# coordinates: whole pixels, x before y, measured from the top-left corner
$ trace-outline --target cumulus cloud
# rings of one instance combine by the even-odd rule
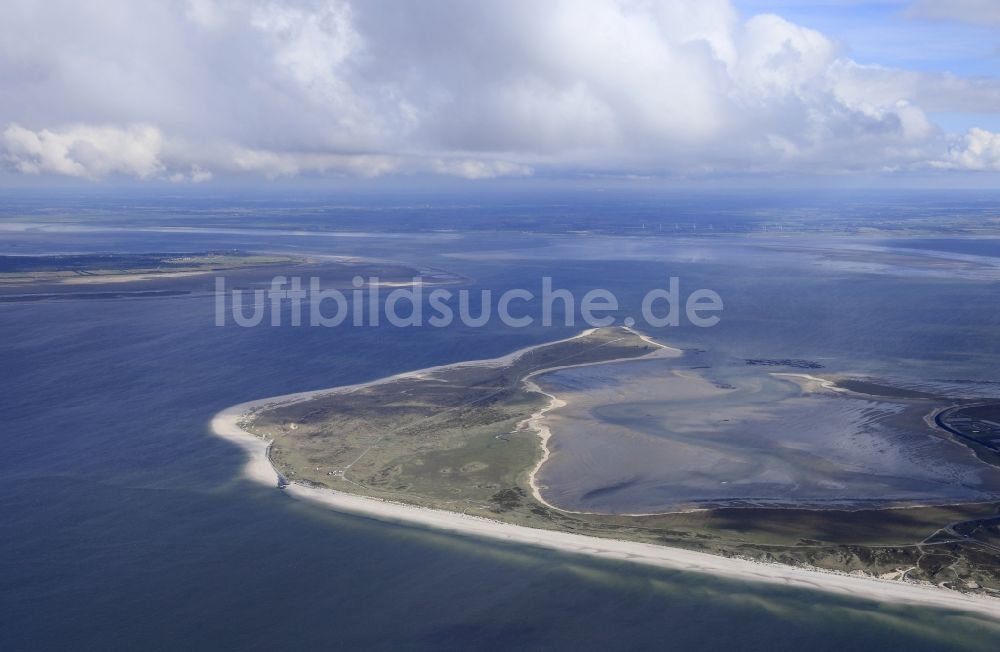
[[[943,160],[934,162],[936,167],[951,169],[986,171],[1000,171],[1000,134],[994,133],[987,130],[975,128],[970,130],[949,152],[947,157]]]
[[[135,125],[127,127],[75,125],[58,130],[43,129],[34,131],[12,123],[3,133],[2,140],[6,159],[20,172],[34,174],[49,172],[70,176],[97,179],[113,173],[146,178],[163,171],[164,167],[159,158],[164,138],[159,130],[149,125]]]
[[[506,0],[502,2],[351,0],[189,0],[185,3],[141,3],[107,0],[99,7],[89,3],[10,0],[0,10],[0,128],[5,127],[0,153],[9,170],[96,178],[119,175],[198,182],[219,175],[257,175],[274,178],[306,174],[371,176],[428,173],[475,179],[559,172],[607,175],[763,171],[837,172],[932,167],[951,157],[956,140],[933,125],[933,111],[997,112],[1000,101],[999,82],[854,63],[828,36],[771,14],[742,17],[728,0]]]

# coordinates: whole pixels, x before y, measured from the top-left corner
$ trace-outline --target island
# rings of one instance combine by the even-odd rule
[[[438,285],[462,282],[466,279],[442,270],[417,267],[403,263],[327,254],[293,254],[233,249],[229,250],[33,255],[0,255],[0,301],[5,303],[56,300],[115,299],[169,297],[213,294],[216,290],[215,277],[225,277],[229,289],[262,287],[273,277],[280,275],[322,279],[324,288],[353,288],[352,280],[359,277],[365,280],[378,279],[379,283],[394,287],[411,284],[418,276],[423,284]]]
[[[718,366],[701,364],[700,351],[678,351],[627,327],[586,330],[575,337],[524,349],[496,359],[466,362],[405,373],[363,384],[274,397],[233,406],[215,416],[211,429],[250,452],[247,475],[296,496],[367,516],[484,537],[672,568],[716,573],[736,578],[815,588],[875,599],[934,605],[1000,615],[1000,471],[986,449],[973,451],[935,421],[938,413],[971,403],[880,384],[869,379],[833,379],[817,376],[819,365],[754,359]],[[965,428],[970,417],[963,414],[947,421]]]

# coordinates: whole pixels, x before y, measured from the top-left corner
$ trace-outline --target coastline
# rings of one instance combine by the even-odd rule
[[[391,522],[449,532],[456,534],[640,564],[673,570],[706,573],[729,579],[814,590],[873,601],[955,610],[1000,618],[1000,598],[965,594],[933,586],[818,569],[758,562],[645,543],[531,528],[482,517],[417,506],[286,481],[272,465],[269,456],[270,442],[248,432],[241,427],[247,417],[261,408],[303,401],[317,396],[352,392],[360,388],[408,377],[417,377],[437,369],[470,365],[501,365],[537,346],[529,346],[497,359],[454,363],[400,374],[355,385],[302,392],[241,403],[222,410],[212,418],[211,429],[214,434],[233,443],[246,452],[248,458],[243,470],[244,477],[264,485],[282,489],[291,496],[343,512]],[[542,498],[534,476],[548,456],[547,431],[541,422],[546,412],[558,406],[561,400],[536,388],[550,398],[549,404],[521,423],[537,431],[544,455],[530,472],[529,481],[535,500],[548,505]],[[678,351],[642,336],[662,350],[648,355],[662,355]],[[524,378],[528,384],[533,376],[554,371],[556,367],[535,372]],[[584,337],[588,330],[562,341]]]

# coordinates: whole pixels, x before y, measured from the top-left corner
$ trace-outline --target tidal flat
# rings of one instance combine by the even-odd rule
[[[604,513],[656,513],[700,508],[753,506],[850,509],[989,501],[1000,497],[1000,469],[979,460],[922,419],[936,406],[954,399],[944,397],[879,396],[848,391],[797,372],[792,360],[771,367],[728,359],[711,366],[701,364],[697,352],[678,359],[639,360],[557,371],[540,376],[536,382],[566,403],[547,414],[552,455],[539,474],[546,499],[565,510]]]

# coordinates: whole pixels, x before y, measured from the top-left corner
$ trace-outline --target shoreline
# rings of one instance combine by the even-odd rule
[[[502,357],[489,360],[454,363],[399,374],[360,384],[302,392],[244,402],[225,409],[213,416],[210,426],[213,434],[233,443],[248,454],[242,476],[260,484],[282,489],[291,496],[343,512],[390,522],[448,532],[455,534],[639,564],[674,570],[705,573],[728,579],[814,590],[865,600],[954,610],[1000,618],[1000,599],[987,596],[965,594],[933,586],[818,569],[760,562],[646,543],[531,528],[482,517],[413,505],[286,481],[273,466],[269,457],[270,442],[244,430],[242,425],[249,416],[262,408],[304,401],[318,396],[352,392],[360,388],[408,377],[416,377],[441,368],[474,365],[501,365],[532,349],[554,342],[524,348]],[[541,440],[543,456],[529,473],[529,482],[535,499],[545,505],[534,476],[548,456],[546,429],[540,422],[546,412],[558,406],[560,400],[536,387],[538,392],[550,397],[549,403],[521,423],[536,430]],[[666,352],[679,351],[641,336]],[[529,384],[531,377],[559,368],[535,371],[523,380]],[[593,331],[585,331],[562,341],[580,338]],[[654,351],[650,356],[662,355],[662,351]]]

